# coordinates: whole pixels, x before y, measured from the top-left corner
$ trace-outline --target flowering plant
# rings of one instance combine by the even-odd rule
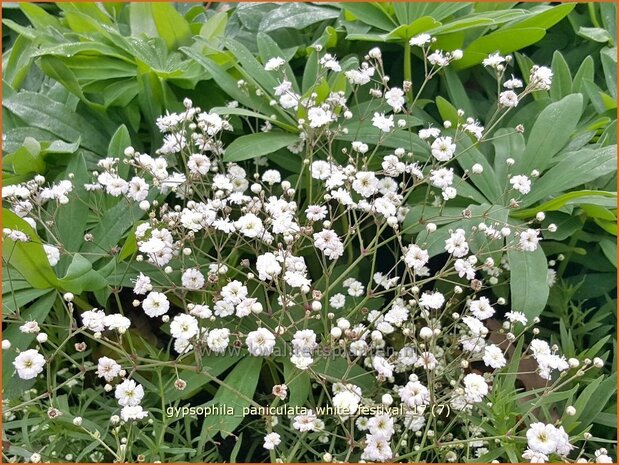
[[[547,197],[547,186],[574,157],[569,152],[554,160],[568,138],[557,136],[541,148],[530,145],[543,138],[548,119],[561,112],[567,125],[577,125],[583,96],[570,94],[541,112],[525,148],[517,147],[528,127],[502,128],[501,124],[523,100],[551,88],[553,73],[547,66],[532,66],[527,76],[507,76],[512,57],[493,52],[482,63],[498,87],[492,111],[484,123],[443,99],[438,106],[442,122],[434,125],[418,107],[425,86],[464,55],[461,50],[440,51],[431,35],[423,33],[409,39],[423,59],[423,80],[417,85],[406,79],[399,85],[389,78],[380,48],[372,48],[363,59],[342,61],[316,45],[307,65],[309,86],[302,91],[282,53],[259,62],[246,57],[243,78],[234,83],[233,93],[241,97],[224,107],[202,109],[186,98],[182,110],[161,115],[156,122],[164,142],[150,155],[135,148],[121,132],[114,141],[123,148],[98,162],[97,172],[89,173],[79,158],[71,165],[69,178],[50,182],[43,177],[3,187],[5,214],[4,244],[12,280],[40,280],[62,291],[63,299],[53,305],[56,324],[64,329],[63,339],[50,340],[34,316],[11,315],[21,334],[36,335],[37,348],[12,347],[11,337],[3,339],[3,350],[15,352],[12,364],[20,380],[34,380],[47,369],[47,390],[4,409],[9,421],[26,417],[31,403],[47,404],[51,422],[71,421],[74,434],[92,438],[92,461],[186,459],[237,458],[244,436],[260,442],[254,456],[274,461],[440,461],[612,461],[605,449],[588,445],[595,437],[579,424],[585,404],[577,382],[604,367],[604,359],[591,351],[569,357],[552,340],[541,337],[538,326],[554,277],[541,246],[542,234],[558,232],[542,210],[524,209]],[[86,234],[77,250],[54,239],[72,204],[82,204],[90,214],[101,215],[104,226]],[[614,147],[597,149],[591,162],[603,167],[614,162]],[[274,113],[268,116],[240,103],[266,96]],[[20,259],[44,254],[48,261],[30,276],[32,265]],[[88,406],[98,396],[109,398],[104,412],[91,414]],[[127,220],[132,226],[128,238],[115,237],[114,226]],[[586,182],[571,175],[562,180],[564,190]],[[166,448],[164,440],[185,438],[188,447]],[[256,132],[229,140],[239,126]],[[45,446],[26,457],[36,463],[45,453]],[[79,296],[84,291],[93,291],[97,303]],[[519,389],[524,375],[534,389]],[[492,159],[485,155],[488,144],[495,145]],[[236,446],[225,448],[230,437],[239,439]]]

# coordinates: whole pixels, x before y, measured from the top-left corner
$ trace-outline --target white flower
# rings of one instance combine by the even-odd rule
[[[235,228],[242,234],[247,237],[251,238],[255,238],[261,235],[264,231],[264,227],[261,219],[252,213],[247,213],[239,218],[234,224]]]
[[[273,185],[281,182],[281,175],[279,171],[271,169],[272,170],[267,170],[263,173],[262,177],[262,181],[272,186]]]
[[[211,162],[209,158],[205,155],[201,154],[192,154],[189,158],[187,163],[187,167],[192,174],[196,175],[200,175],[205,176],[209,171],[211,166]]]
[[[522,457],[527,460],[528,460],[532,463],[544,463],[548,462],[549,459],[547,455],[527,449],[523,454]]]
[[[133,291],[135,294],[142,295],[152,290],[152,286],[151,282],[150,277],[146,276],[141,272],[140,273],[134,282],[134,287]]]
[[[282,268],[280,264],[274,254],[270,252],[268,252],[257,257],[256,268],[259,274],[259,279],[263,281],[272,280],[281,274]]]
[[[291,342],[294,348],[294,353],[302,353],[304,354],[311,353],[318,345],[316,341],[316,335],[314,331],[310,329],[300,330],[295,333]]]
[[[482,297],[478,300],[474,300],[470,302],[470,309],[473,315],[478,319],[483,320],[488,318],[494,315],[495,311],[491,305],[486,297]]]
[[[95,309],[88,311],[81,313],[82,322],[82,326],[94,332],[101,332],[105,330],[104,320],[105,318],[105,314],[102,310]]]
[[[434,66],[443,67],[447,66],[449,63],[449,58],[445,55],[444,55],[442,51],[438,50],[430,54],[427,58],[428,62]]]
[[[553,425],[540,422],[532,423],[526,433],[529,448],[533,451],[546,455],[549,455],[555,452],[557,447],[557,430]]]
[[[279,69],[280,67],[286,63],[286,62],[283,58],[279,57],[273,57],[275,58],[270,58],[266,63],[264,67],[265,71],[271,71]]]
[[[541,66],[533,66],[531,70],[529,86],[534,90],[549,90],[551,86],[552,82],[553,73],[551,69],[547,67]]]
[[[486,382],[483,376],[473,373],[468,373],[464,378],[463,383],[464,381],[465,396],[466,400],[470,403],[477,403],[482,401],[483,397],[487,395],[489,390]]]
[[[511,322],[518,322],[524,325],[526,325],[527,321],[527,319],[524,313],[515,311],[511,311],[513,312],[509,312],[505,313],[505,317]]]
[[[391,459],[393,455],[388,439],[384,436],[380,435],[366,435],[366,445],[360,459],[378,462],[384,462]]]
[[[301,370],[307,370],[311,365],[314,361],[312,357],[308,355],[303,355],[305,354],[299,355],[296,354],[291,356],[290,360],[293,365],[297,368]]]
[[[513,108],[517,106],[519,101],[516,93],[510,90],[499,93],[499,101],[500,105],[509,108]]]
[[[145,299],[142,304],[143,310],[149,317],[153,318],[158,317],[167,313],[169,309],[170,304],[167,298],[163,293],[155,292],[150,292]]]
[[[170,332],[173,338],[190,339],[198,334],[199,328],[197,319],[193,316],[186,314],[177,314],[174,318],[170,324]]]
[[[373,368],[377,371],[379,375],[385,378],[389,378],[393,376],[394,366],[387,361],[384,357],[378,356],[374,356],[372,362]]]
[[[475,270],[472,264],[468,260],[462,259],[457,259],[454,264],[454,268],[460,278],[467,276],[466,279],[471,280],[475,278]]]
[[[121,366],[114,360],[110,358],[106,357],[101,357],[98,361],[98,365],[96,373],[98,377],[104,378],[106,382],[110,382],[121,372]]]
[[[497,68],[498,65],[500,65],[505,62],[505,58],[502,56],[497,52],[498,53],[491,54],[486,58],[482,61],[483,66],[488,67]]]
[[[131,324],[131,321],[126,317],[121,314],[112,314],[104,316],[104,324],[107,329],[112,330],[118,330],[119,333],[124,334]]]
[[[313,234],[314,243],[315,247],[322,251],[326,256],[332,260],[335,260],[343,255],[344,249],[342,242],[334,231],[326,229],[318,233]]]
[[[519,243],[520,246],[523,250],[532,252],[536,250],[539,242],[538,231],[532,229],[528,229],[521,233]]]
[[[22,352],[17,355],[13,363],[18,375],[22,379],[32,379],[42,372],[45,364],[45,358],[35,349],[30,349]]]
[[[239,280],[234,280],[224,286],[221,291],[221,295],[223,298],[223,300],[234,305],[240,304],[248,295],[248,291],[246,287]]]
[[[423,33],[416,36],[415,36],[409,40],[409,44],[412,46],[417,46],[421,47],[431,42],[432,38],[429,34]]]
[[[445,250],[449,253],[456,257],[463,257],[469,253],[469,248],[467,241],[466,243],[465,231],[462,229],[458,229],[450,235],[450,238],[445,241]]]
[[[428,389],[421,382],[417,381],[409,381],[404,387],[400,389],[399,394],[403,402],[404,402],[410,407],[420,406],[429,404],[430,397]]]
[[[217,353],[223,353],[229,344],[229,337],[230,333],[229,329],[225,328],[221,328],[219,329],[213,329],[208,333],[207,340],[207,344],[210,350]]]
[[[426,139],[439,137],[441,132],[439,128],[429,127],[430,128],[426,128],[419,130],[418,135],[422,140],[426,140]]]
[[[512,79],[506,80],[503,84],[503,86],[507,89],[513,89],[522,88],[523,84],[521,80],[517,79],[512,76]]]
[[[182,285],[186,288],[190,290],[196,290],[200,289],[204,286],[205,280],[204,276],[198,269],[194,268],[188,268],[182,275],[181,279]]]
[[[325,110],[319,107],[311,107],[308,111],[307,116],[310,122],[310,127],[314,128],[318,128],[328,124],[334,119],[333,113],[329,110]]]
[[[522,175],[516,175],[511,177],[509,181],[513,188],[522,194],[526,194],[530,192],[531,188],[531,183],[530,179],[526,176]]]
[[[439,292],[428,292],[423,294],[419,300],[419,304],[421,307],[428,308],[437,309],[441,308],[445,301],[444,295]]]
[[[48,260],[51,266],[55,266],[58,262],[60,259],[60,252],[58,248],[54,246],[46,244],[43,244],[43,247],[46,254]]]
[[[358,193],[364,197],[369,197],[375,194],[378,190],[378,180],[375,176],[375,173],[370,171],[361,171],[356,173],[355,178],[352,184],[353,189]]]
[[[121,406],[136,406],[140,404],[142,399],[144,396],[144,390],[142,386],[133,380],[126,379],[123,382],[116,386],[115,392],[115,396]]]
[[[454,144],[451,137],[440,137],[435,139],[431,146],[431,151],[433,156],[439,161],[444,162],[450,160],[453,156],[455,152],[456,148],[456,144]]]
[[[443,189],[450,186],[453,182],[453,168],[441,168],[436,170],[432,170],[430,173],[430,180],[433,186]]]
[[[135,406],[127,405],[122,408],[120,415],[123,421],[127,422],[131,420],[139,420],[143,419],[148,416],[148,412],[144,410],[141,406],[137,405]]]
[[[501,349],[495,345],[489,345],[484,348],[484,353],[483,360],[486,365],[492,368],[498,369],[503,368],[506,364],[506,360]]]
[[[429,255],[427,251],[412,243],[408,248],[404,257],[404,261],[406,265],[416,271],[420,271],[429,261]]]
[[[367,426],[369,430],[372,435],[378,435],[382,436],[387,439],[391,438],[395,432],[393,419],[387,414],[380,414],[369,419]]]
[[[349,384],[341,388],[343,389],[333,397],[332,402],[334,408],[338,415],[345,416],[353,415],[358,409],[359,404],[361,400],[361,389],[355,385]]]
[[[319,63],[326,69],[328,69],[335,72],[339,72],[341,71],[341,67],[335,57],[330,54],[326,54],[320,59]]]
[[[389,132],[394,126],[394,122],[393,115],[386,116],[382,113],[375,112],[372,121],[372,125],[377,128],[384,132]]]
[[[311,221],[320,221],[325,219],[328,211],[325,206],[315,205],[309,205],[305,211],[307,219]]]
[[[404,93],[402,89],[396,87],[392,87],[389,91],[385,92],[384,96],[388,105],[392,107],[393,111],[397,113],[401,111],[403,107],[405,102]]]
[[[268,450],[272,450],[276,448],[275,447],[281,443],[281,439],[279,434],[274,432],[267,434],[264,438],[264,442],[263,447]]]
[[[340,309],[344,307],[345,303],[345,299],[346,299],[344,295],[340,293],[338,293],[330,297],[329,303],[332,308],[336,309]]]
[[[308,410],[306,414],[300,415],[295,416],[293,420],[293,428],[301,432],[315,431],[319,430],[322,422],[318,420],[316,416],[312,410]]]
[[[38,333],[40,332],[40,328],[37,322],[33,320],[32,321],[28,321],[19,327],[19,328],[22,333],[31,334]]]
[[[140,202],[144,200],[148,197],[149,187],[145,180],[141,177],[135,176],[130,180],[128,184],[128,188],[127,197],[137,202]]]
[[[246,344],[251,355],[256,356],[267,356],[271,354],[275,345],[275,336],[270,331],[265,328],[258,328],[258,329],[249,333],[246,338]]]

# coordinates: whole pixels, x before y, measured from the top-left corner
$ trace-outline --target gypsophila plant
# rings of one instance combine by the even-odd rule
[[[51,425],[65,420],[76,433],[92,440],[91,460],[236,460],[244,437],[259,442],[250,459],[272,461],[416,462],[523,461],[609,462],[613,461],[588,430],[577,380],[604,367],[601,357],[566,358],[557,345],[539,337],[539,317],[513,303],[522,296],[504,294],[514,262],[542,259],[543,274],[528,276],[530,288],[548,291],[548,269],[541,249],[542,233],[558,231],[556,224],[543,225],[543,212],[529,221],[512,219],[508,213],[522,204],[546,166],[523,166],[507,152],[495,155],[506,175],[495,205],[468,205],[470,186],[488,182],[488,162],[477,148],[524,131],[523,126],[497,136],[495,129],[526,98],[551,87],[553,73],[547,66],[532,66],[529,76],[512,76],[511,57],[493,53],[482,64],[496,81],[495,112],[483,123],[458,109],[441,125],[429,125],[414,109],[426,85],[464,55],[461,51],[438,51],[430,34],[416,35],[409,42],[423,54],[424,81],[394,83],[386,73],[380,48],[372,48],[359,65],[345,70],[337,57],[315,46],[315,85],[302,94],[284,57],[272,56],[262,64],[274,84],[270,89],[239,80],[237,88],[248,95],[272,95],[271,107],[280,114],[261,119],[234,101],[215,112],[200,108],[186,98],[183,111],[164,114],[157,121],[164,143],[150,155],[127,146],[123,157],[102,158],[92,178],[77,187],[69,178],[50,182],[39,175],[32,181],[3,187],[3,201],[15,216],[3,233],[9,253],[45,253],[52,268],[67,254],[61,243],[41,243],[37,230],[53,239],[56,214],[66,208],[73,188],[84,191],[78,200],[96,212],[115,202],[139,207],[130,238],[113,249],[124,261],[114,262],[121,286],[112,290],[113,304],[97,306],[66,291],[60,309],[67,333],[65,340],[49,340],[44,327],[13,314],[21,332],[36,335],[36,343],[17,352],[5,338],[2,349],[16,352],[13,367],[22,381],[46,377],[48,387],[4,408],[6,420],[27,418],[33,404],[45,406]],[[262,155],[274,152],[263,144],[288,148],[292,169],[274,169]],[[211,412],[203,417],[170,418],[186,398]],[[73,405],[62,391],[75,383],[89,386],[92,396]],[[49,443],[21,454],[29,461],[55,460]],[[246,144],[230,141],[234,129],[270,135]],[[104,410],[91,413],[93,398],[103,398]],[[520,380],[533,378],[535,389],[521,389]],[[94,254],[101,237],[88,236]],[[229,451],[224,444],[231,436],[239,442]],[[163,448],[167,441],[185,446]]]

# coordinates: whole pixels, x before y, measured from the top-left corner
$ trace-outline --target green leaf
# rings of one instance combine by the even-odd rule
[[[297,368],[286,358],[281,358],[284,366],[284,378],[289,390],[288,404],[292,406],[303,406],[305,403],[311,391],[311,380],[307,370],[301,370]]]
[[[351,13],[359,20],[367,24],[375,27],[384,31],[389,31],[398,26],[398,25],[384,10],[379,4],[373,3],[360,3],[355,2],[353,3],[346,3],[343,5],[343,9]]]
[[[616,170],[616,145],[594,149],[588,148],[573,152],[568,152],[561,157],[561,161],[545,173],[537,180],[533,182],[531,192],[523,198],[522,207],[526,207],[553,194],[579,186],[612,172]]]
[[[569,67],[563,56],[559,51],[555,51],[551,67],[552,68],[553,76],[551,87],[549,92],[552,100],[557,101],[568,95],[572,92],[572,79]]]
[[[224,34],[227,23],[228,17],[226,12],[218,12],[207,20],[201,27],[199,35],[210,41],[212,41],[220,37]]]
[[[526,150],[516,165],[519,173],[529,174],[533,169],[543,172],[550,164],[552,157],[562,149],[567,143],[578,123],[583,110],[581,94],[572,94],[559,101],[549,105],[540,113],[531,130],[527,143]],[[560,132],[557,128],[561,128]]]
[[[613,266],[617,267],[617,243],[608,239],[602,239],[599,243],[603,253],[607,257],[609,261]]]
[[[327,21],[337,18],[340,14],[339,11],[326,6],[307,3],[290,3],[286,4],[282,4],[270,14],[264,16],[259,27],[259,31],[264,32],[270,32],[275,30],[284,28],[303,29],[318,22],[324,22],[325,25]]]
[[[74,174],[73,190],[69,195],[69,204],[59,206],[57,213],[56,224],[58,232],[58,240],[66,251],[71,252],[77,252],[84,241],[84,235],[87,224],[89,208],[87,201],[89,195],[83,185],[88,182],[89,174],[84,157],[80,154],[72,159],[65,172]]]
[[[612,44],[613,39],[610,33],[604,29],[595,27],[580,27],[576,33],[582,37],[596,42],[603,43],[611,42]]]
[[[161,37],[165,42],[169,50],[175,49],[179,46],[188,44],[191,36],[191,30],[188,22],[174,7],[172,3],[151,2],[139,3],[130,3],[130,12],[131,30],[133,34],[144,33],[152,37]]]
[[[28,235],[30,239],[28,242],[15,242],[7,238],[2,241],[3,258],[11,265],[29,282],[32,287],[39,289],[49,289],[57,286],[58,280],[54,271],[50,265],[43,247],[41,240],[29,224],[10,210],[3,208],[2,221],[3,219],[3,228],[8,228],[20,231]]]
[[[228,162],[240,161],[259,157],[268,154],[292,144],[298,141],[298,135],[280,132],[269,132],[265,133],[259,133],[242,136],[236,139],[225,148],[224,160]]]
[[[50,132],[59,138],[71,142],[77,140],[81,137],[82,146],[98,154],[104,154],[107,146],[107,140],[105,134],[83,117],[79,115],[72,109],[39,93],[25,91],[3,100],[3,106],[12,113],[33,126]]]
[[[617,195],[615,192],[598,191],[588,190],[580,190],[566,193],[532,208],[513,211],[510,215],[514,218],[518,218],[522,219],[534,217],[538,212],[547,212],[560,210],[567,205],[587,204],[602,201],[604,205],[616,205]]]
[[[523,251],[509,250],[507,254],[511,272],[510,277],[511,306],[514,311],[523,312],[530,321],[541,314],[546,304],[549,294],[549,288],[546,281],[548,267],[545,254],[542,248],[538,247],[535,251],[531,252]]]
[[[107,155],[110,157],[118,158],[122,161],[124,158],[124,150],[128,147],[132,145],[130,135],[127,128],[123,123],[116,131],[112,137],[108,146]],[[129,173],[129,165],[121,162],[119,165],[119,173],[121,177],[126,178]]]
[[[475,40],[465,48],[463,58],[453,63],[454,69],[465,69],[480,63],[491,53],[498,51],[503,55],[511,53],[533,44],[542,39],[545,35],[546,31],[542,28],[528,27],[517,27],[519,28],[502,29],[484,36]]]
[[[78,253],[73,255],[73,259],[67,270],[66,274],[63,278],[58,280],[59,284],[63,289],[76,294],[80,294],[86,291],[94,291],[102,289],[107,286],[107,281],[99,272],[92,269],[92,265],[90,261]]]
[[[262,358],[258,357],[246,356],[235,367],[225,379],[215,395],[212,402],[213,406],[231,407],[235,410],[233,415],[212,415],[204,419],[203,431],[207,431],[208,437],[212,437],[219,432],[223,438],[229,436],[243,420],[243,408],[251,406],[251,400],[254,395],[262,365]]]
[[[290,132],[294,132],[298,129],[293,126],[283,123],[276,119],[274,119],[270,116],[265,115],[249,110],[241,108],[219,107],[214,107],[210,109],[210,112],[219,114],[220,115],[232,115],[243,116],[260,119],[271,122],[272,124]]]

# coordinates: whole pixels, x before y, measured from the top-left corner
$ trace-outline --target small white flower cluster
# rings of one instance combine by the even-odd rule
[[[385,462],[396,458],[418,438],[438,438],[447,461],[457,461],[459,449],[448,446],[463,438],[478,458],[488,452],[483,421],[469,421],[469,415],[482,420],[494,394],[498,374],[507,366],[511,348],[534,324],[516,307],[509,312],[507,299],[493,295],[490,287],[508,281],[507,251],[537,251],[543,217],[520,225],[463,207],[453,219],[442,210],[457,204],[459,184],[484,172],[481,162],[463,171],[454,162],[472,141],[482,143],[489,130],[473,118],[412,131],[408,124],[410,83],[389,87],[380,49],[372,49],[358,69],[343,71],[336,57],[327,53],[319,58],[319,73],[343,73],[355,89],[373,82],[370,97],[381,106],[365,115],[378,139],[366,140],[360,136],[334,145],[335,137],[346,133],[345,120],[355,118],[344,92],[302,97],[287,74],[286,60],[277,56],[266,61],[264,69],[281,77],[273,91],[273,101],[298,121],[299,141],[287,148],[301,160],[301,173],[224,161],[223,135],[233,128],[226,117],[199,109],[186,99],[184,112],[164,114],[156,122],[165,139],[154,157],[127,147],[123,161],[136,172],[128,182],[119,172],[120,159],[104,158],[86,188],[92,196],[122,197],[140,207],[148,217],[134,226],[138,272],[132,271],[134,306],[162,328],[175,352],[173,364],[194,363],[206,354],[224,356],[231,347],[254,357],[271,357],[268,363],[284,361],[313,381],[336,413],[330,420],[320,418],[322,404],[289,419],[292,429],[327,443],[333,435],[349,438],[348,445],[364,461]],[[96,373],[116,395],[122,421],[140,420],[149,416],[146,389],[121,367],[136,364],[121,343],[133,321],[123,314],[93,308],[74,315],[82,332],[120,350],[97,359]],[[35,228],[34,207],[54,198],[61,205],[72,188],[70,181],[43,188],[44,179],[3,188],[3,198],[12,205],[12,210]],[[535,462],[547,461],[553,453],[565,459],[573,446],[562,427],[532,422],[526,434],[528,448],[522,457]],[[536,361],[538,375],[547,381],[578,368],[579,361],[560,356],[558,348],[534,337],[527,349]],[[434,40],[427,33],[412,38],[409,45],[422,48],[428,79],[463,53],[431,50]],[[20,378],[31,379],[42,373],[46,360],[36,349],[21,351],[13,363]],[[441,402],[455,412],[448,432],[434,431],[430,411]],[[273,419],[265,431],[263,447],[273,453],[285,442],[284,428]],[[380,145],[399,129],[419,143],[426,153]],[[338,349],[347,367],[335,376],[325,376],[318,361]],[[513,108],[523,96],[512,93],[523,84],[512,77],[499,97],[499,107]],[[505,192],[530,193],[534,174],[511,175]],[[552,74],[537,66],[524,93],[548,88]],[[501,78],[510,59],[494,53],[483,62]],[[358,411],[377,406],[402,408],[403,414],[377,413],[366,416]],[[64,249],[47,244],[43,246],[52,267],[59,262]],[[287,400],[287,385],[273,383],[274,402]],[[421,202],[431,211],[418,220],[409,222],[413,208]],[[40,333],[36,322],[23,322],[23,333]],[[4,230],[9,239],[20,241],[24,233]],[[178,379],[175,386],[182,391],[189,383]],[[239,82],[239,88],[250,93],[247,83]],[[363,381],[369,379],[375,384],[369,389]],[[354,375],[355,368],[370,376]]]

